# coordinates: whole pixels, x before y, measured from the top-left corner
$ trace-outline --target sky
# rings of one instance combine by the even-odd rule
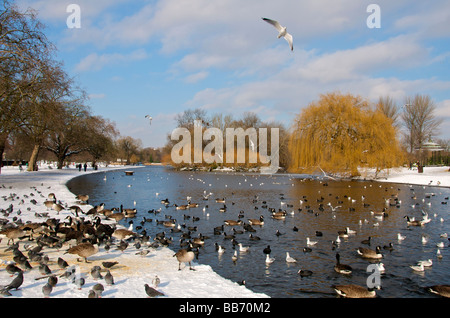
[[[143,147],[161,147],[166,143],[168,134],[176,127],[175,116],[188,109],[201,108],[211,115],[220,113],[238,118],[245,112],[256,112],[263,121],[277,121],[289,127],[304,107],[328,92],[352,93],[374,102],[381,96],[391,96],[399,106],[405,105],[405,98],[417,94],[430,95],[437,107],[435,115],[443,120],[438,138],[450,139],[450,1],[382,0],[319,0],[309,1],[287,0],[98,0],[15,0],[19,7],[36,9],[40,20],[45,24],[47,37],[58,47],[57,59],[63,61],[66,71],[89,95],[88,105],[94,115],[99,115],[114,121],[121,135],[141,139]],[[294,51],[290,50],[287,41],[277,38],[278,31],[260,18],[278,20],[294,38]],[[70,4],[78,4],[80,20],[73,20],[76,11],[67,10]],[[79,27],[73,27],[68,21],[80,21]],[[379,10],[373,10],[370,4],[376,4]],[[150,125],[146,115],[153,117]]]

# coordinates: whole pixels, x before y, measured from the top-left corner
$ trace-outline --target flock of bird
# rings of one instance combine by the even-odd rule
[[[231,258],[234,263],[239,259],[238,252],[245,253],[250,250],[251,246],[243,246],[237,234],[249,233],[249,241],[261,239],[254,232],[265,225],[265,219],[284,220],[290,214],[294,215],[299,212],[308,212],[317,216],[321,213],[331,214],[334,219],[339,211],[343,211],[342,205],[334,206],[330,203],[323,204],[325,198],[319,195],[318,199],[304,197],[299,200],[300,204],[298,211],[293,211],[293,205],[288,203],[282,196],[280,204],[289,209],[276,209],[268,207],[267,202],[256,197],[252,200],[255,210],[263,208],[269,212],[257,218],[246,218],[244,210],[239,212],[237,219],[225,219],[223,225],[214,228],[214,235],[222,235],[224,239],[232,242],[232,249]],[[363,259],[368,260],[375,265],[379,273],[386,273],[385,265],[380,261],[384,258],[383,251],[390,252],[395,249],[392,242],[370,248],[370,244],[373,243],[372,236],[360,242],[360,247],[356,248],[356,253]],[[375,288],[369,288],[352,284],[345,285],[332,285],[333,288],[338,295],[346,297],[372,297],[376,296]],[[384,201],[386,207],[379,211],[370,210],[370,214],[373,220],[372,227],[379,227],[382,220],[389,220],[389,208],[399,208],[402,203],[397,193]],[[432,220],[428,214],[422,210],[422,218],[405,215],[405,226],[409,229],[416,227],[423,228]],[[336,239],[331,242],[333,251],[338,249],[339,245],[343,240],[356,235],[357,231],[347,227],[336,232]],[[450,297],[450,285],[441,284],[425,287],[427,291],[446,297]],[[334,271],[344,275],[352,274],[351,266],[341,263],[339,251],[335,253],[336,260]],[[408,266],[415,272],[422,271],[432,266],[432,259],[424,259]],[[271,255],[270,245],[263,250],[267,267],[277,260]],[[220,212],[226,212],[228,203],[234,204],[233,199],[218,198],[214,201],[224,205],[220,208]],[[306,245],[302,250],[309,253],[319,241],[306,237]],[[442,241],[436,244],[436,259],[442,259],[441,250],[446,244]],[[218,242],[214,243],[217,253],[221,256],[225,253],[226,247]],[[302,268],[297,273],[302,277],[313,276],[313,271]],[[180,209],[189,210],[192,198],[188,196],[186,205],[173,205]],[[297,263],[296,259],[286,252],[285,263]],[[422,202],[425,206],[429,206],[431,201],[425,202],[425,199],[429,199],[436,194],[428,192]],[[206,241],[202,239],[201,243],[191,243],[196,249],[203,247]],[[397,236],[399,245],[407,237],[399,232]],[[339,200],[345,199],[354,204],[357,200],[345,195],[344,198],[335,198]],[[370,208],[370,204],[364,201],[366,197],[362,196],[360,200],[365,208]],[[212,193],[206,194],[206,191],[203,196],[203,200],[209,200]],[[358,222],[360,226],[370,222],[366,219],[362,219]],[[414,190],[411,186],[412,200],[417,200]],[[442,233],[438,238],[447,240],[447,233]],[[307,201],[317,201],[318,207],[312,208],[312,204]],[[449,198],[445,197],[440,203],[444,205],[448,203]],[[171,205],[168,199],[160,201],[167,206]],[[417,210],[420,203],[416,202],[411,208]],[[322,232],[316,230],[316,236],[323,236]],[[275,235],[280,236],[284,234],[277,230]],[[348,212],[354,212],[356,208],[350,207]],[[440,222],[444,222],[443,218],[435,218]],[[191,229],[187,237],[193,237]],[[294,225],[292,231],[299,231]],[[199,233],[197,240],[204,236]],[[343,201],[338,201],[338,204],[343,204]],[[257,204],[261,204],[258,208]]]
[[[232,201],[225,198],[211,199],[212,194],[205,191],[201,197],[203,204],[192,203],[192,196],[187,196],[185,204],[173,203],[168,198],[160,200],[162,207],[148,210],[146,215],[138,214],[137,208],[127,209],[122,207],[107,209],[103,203],[84,211],[80,206],[88,203],[89,195],[77,195],[78,205],[69,206],[57,200],[54,193],[48,194],[44,204],[47,210],[42,212],[36,212],[36,217],[46,219],[42,222],[26,223],[21,224],[20,217],[22,211],[16,210],[14,205],[29,199],[33,204],[39,204],[32,196],[45,196],[34,187],[34,192],[21,198],[13,193],[8,197],[3,197],[5,202],[11,202],[7,208],[0,211],[6,217],[1,219],[0,239],[7,239],[8,250],[12,251],[14,261],[7,264],[6,271],[16,276],[8,285],[0,287],[1,295],[6,296],[10,295],[9,291],[20,288],[23,282],[23,273],[32,268],[29,262],[37,262],[42,278],[49,279],[42,289],[43,296],[49,297],[59,277],[47,267],[48,259],[42,249],[63,249],[70,244],[64,253],[76,255],[81,262],[88,263],[90,257],[98,252],[100,247],[107,250],[113,247],[123,251],[132,244],[136,250],[136,255],[146,255],[151,247],[168,246],[178,251],[173,255],[179,263],[178,270],[184,270],[183,264],[189,264],[189,270],[196,271],[192,263],[199,255],[211,237],[200,234],[195,235],[198,229],[194,222],[200,218],[188,212],[200,208],[206,213],[217,213],[228,216],[228,205],[235,205]],[[213,229],[214,237],[230,242],[233,250],[231,258],[234,263],[239,260],[239,253],[246,253],[254,248],[238,242],[243,235],[248,234],[248,242],[262,240],[256,233],[263,228],[268,218],[275,220],[285,220],[288,214],[305,212],[313,214],[328,213],[334,217],[342,207],[344,201],[337,201],[341,205],[324,204],[324,197],[316,198],[318,209],[313,209],[308,197],[304,195],[299,201],[300,206],[297,211],[293,211],[294,206],[281,197],[281,208],[273,208],[265,201],[256,197],[252,201],[255,210],[262,211],[259,218],[246,217],[246,212],[240,211],[237,218],[225,218],[224,222]],[[385,273],[382,250],[394,250],[392,243],[370,249],[371,237],[367,237],[355,251],[364,259],[375,261],[379,272]],[[341,241],[356,234],[356,230],[347,227],[336,232],[336,238],[331,245],[334,252],[336,261],[332,267],[335,272],[344,275],[350,275],[353,270],[351,266],[341,262],[341,254],[337,251]],[[340,297],[376,297],[375,289],[353,284],[331,286]],[[94,280],[104,279],[105,284],[115,284],[110,270],[117,262],[103,262],[103,268],[94,265],[89,272]],[[70,280],[81,289],[83,282],[61,256],[56,263],[62,272],[59,276]],[[402,203],[394,196],[385,201],[387,207],[381,211],[370,211],[373,218],[380,221],[389,218],[388,206],[398,206]],[[405,215],[405,225],[409,227],[423,227],[432,220],[425,211],[421,220]],[[450,297],[450,285],[440,284],[426,287],[428,291],[446,297]],[[423,259],[410,266],[413,271],[423,271],[433,265],[432,259]],[[152,286],[145,284],[143,288],[149,297],[165,295],[156,289],[159,283],[156,277]],[[277,260],[272,255],[271,246],[267,245],[261,252],[265,257],[265,263],[268,267]],[[320,241],[311,237],[305,237],[304,253],[311,252]],[[88,297],[101,297],[103,289],[102,283],[96,283],[89,292]],[[70,210],[71,215],[62,220],[49,216],[50,209],[58,214],[63,210]],[[216,240],[214,247],[219,256],[223,255],[228,247]],[[314,275],[312,270],[301,268],[297,272],[300,277],[308,277]],[[158,228],[165,228],[151,237],[147,232],[147,225]],[[286,251],[285,263],[296,264],[297,260]],[[22,246],[26,249],[21,251],[18,241],[26,240],[36,242],[35,248],[29,242]],[[117,228],[117,222],[128,222],[129,228]],[[439,250],[445,247],[441,241],[437,247],[437,258],[442,257]],[[315,236],[320,237],[324,234],[320,231],[316,231]],[[399,242],[406,238],[398,233]],[[360,219],[360,226],[369,221]],[[275,235],[280,236],[285,234],[277,230]],[[179,236],[178,245],[172,236]],[[291,231],[300,230],[294,226]],[[147,217],[154,213],[155,218]],[[185,222],[191,219],[192,225]],[[444,232],[440,237],[447,238]],[[239,284],[246,284],[243,279]],[[354,200],[347,196],[346,200]],[[442,203],[447,202],[447,196]],[[160,213],[165,217],[159,218]],[[184,222],[177,222],[182,218]],[[138,216],[142,218],[139,223]]]
[[[6,239],[5,253],[12,256],[12,260],[2,260],[0,265],[5,266],[5,271],[13,277],[9,283],[0,287],[0,297],[12,296],[11,291],[19,290],[24,282],[24,274],[36,268],[40,274],[35,280],[47,279],[47,281],[42,287],[42,293],[44,297],[50,297],[55,286],[63,279],[75,286],[80,291],[88,280],[94,282],[87,294],[87,298],[101,298],[106,285],[110,286],[115,284],[112,272],[118,261],[103,261],[101,266],[96,265],[91,267],[88,273],[81,273],[78,266],[79,262],[90,263],[89,258],[99,252],[100,246],[107,251],[114,246],[123,251],[129,245],[126,240],[130,238],[129,231],[117,227],[117,223],[113,217],[105,223],[106,217],[100,218],[104,205],[96,206],[84,212],[81,207],[88,203],[89,195],[79,195],[75,197],[79,204],[71,206],[57,200],[55,193],[50,193],[46,196],[37,187],[32,187],[30,193],[21,197],[14,192],[2,197],[8,208],[0,208],[0,242]],[[142,293],[150,297],[165,296],[162,292],[157,290],[160,280],[156,275],[150,284],[143,284]],[[42,222],[23,222],[21,217],[34,212],[34,219],[42,219]],[[72,254],[79,258],[76,263],[69,264],[64,258],[64,254]],[[28,207],[23,212],[20,207],[24,204],[27,199],[35,208]],[[132,211],[123,210],[116,213],[131,218]],[[58,217],[63,210],[72,212],[67,217],[63,218]],[[58,251],[58,257],[56,261],[52,260],[48,255]],[[145,255],[149,252],[148,248],[145,252],[141,251],[136,254]],[[141,242],[145,245],[145,237],[140,235]],[[149,247],[156,245],[152,241]],[[134,246],[138,244],[136,239]],[[46,200],[42,203],[38,201]]]

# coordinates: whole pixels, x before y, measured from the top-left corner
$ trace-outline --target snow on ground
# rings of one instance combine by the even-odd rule
[[[405,167],[399,168],[390,169],[389,171],[383,171],[379,173],[376,181],[418,185],[425,185],[446,187],[450,187],[450,172],[448,166],[434,167],[429,167],[425,166],[423,169],[423,173],[418,173],[417,168],[410,169]],[[367,171],[367,173],[361,171],[362,177],[371,178],[375,177],[373,171]]]
[[[53,274],[59,275],[64,273],[57,265],[57,257],[62,257],[75,271],[76,276],[85,278],[86,283],[80,291],[68,278],[60,277],[50,296],[54,298],[87,298],[89,291],[95,284],[100,283],[104,286],[103,298],[147,298],[143,284],[151,285],[155,276],[159,277],[160,283],[157,289],[167,297],[174,298],[259,298],[268,297],[267,295],[253,292],[245,287],[224,278],[214,272],[210,266],[193,263],[194,271],[189,270],[189,265],[182,264],[180,272],[178,268],[178,260],[172,255],[176,252],[166,247],[152,248],[146,256],[135,255],[139,250],[148,249],[144,246],[138,250],[131,244],[124,252],[118,251],[114,245],[107,253],[101,245],[99,252],[88,259],[91,263],[77,262],[77,255],[63,254],[70,247],[65,244],[61,249],[47,248],[43,249],[44,254],[48,255],[50,260],[48,264]],[[56,211],[47,209],[43,204],[49,193],[55,193],[57,199],[68,206],[77,204],[74,194],[69,191],[65,185],[69,179],[84,173],[74,168],[58,170],[42,166],[38,172],[19,172],[19,167],[4,167],[1,172],[0,179],[0,209],[6,209],[13,203],[13,212],[6,217],[0,213],[0,219],[11,219],[16,218],[25,222],[43,222],[48,218],[38,217],[36,213],[47,213],[51,217],[63,219],[71,214],[70,210],[63,210],[58,215]],[[31,262],[32,269],[24,272],[24,282],[19,290],[10,290],[11,297],[26,298],[43,298],[42,288],[47,282],[47,278],[39,273],[39,264]],[[7,285],[15,278],[5,271],[6,264],[12,262],[13,256],[10,251],[6,251],[8,239],[4,238],[0,244],[0,287]],[[103,279],[94,280],[90,273],[90,269],[96,265],[102,267],[103,261],[118,261],[117,265],[113,266],[110,270],[116,284],[108,286]],[[20,250],[27,256],[27,246],[35,247],[35,243],[27,239],[20,241]],[[104,172],[115,168],[108,168],[100,167],[97,172]],[[82,209],[86,212],[91,206],[83,205]],[[37,200],[37,204],[30,203],[32,199]],[[109,222],[102,219],[102,223]],[[102,276],[107,272],[102,271]]]

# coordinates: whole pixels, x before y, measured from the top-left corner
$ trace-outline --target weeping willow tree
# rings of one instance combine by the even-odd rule
[[[374,168],[376,172],[399,165],[402,159],[402,153],[396,138],[396,130],[391,121],[380,111],[372,108],[368,102],[359,97],[348,94],[344,95],[337,93],[331,93],[321,96],[319,100],[312,103],[295,118],[289,142],[291,157],[290,172],[310,173],[320,169],[327,173],[349,176],[359,175],[359,168]]]

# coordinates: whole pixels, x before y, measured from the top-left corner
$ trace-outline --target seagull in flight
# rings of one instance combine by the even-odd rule
[[[152,117],[150,115],[146,115],[145,118],[149,119],[150,123],[151,126]]]
[[[280,24],[278,21],[269,19],[267,18],[262,18],[263,20],[272,25],[278,30],[279,34],[278,33],[278,38],[284,37],[287,42],[288,42],[291,49],[292,52],[293,50],[293,38],[291,34],[287,33],[287,28],[280,25]]]

